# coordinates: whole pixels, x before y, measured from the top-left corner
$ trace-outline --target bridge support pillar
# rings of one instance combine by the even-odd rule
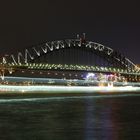
[[[5,71],[3,70],[1,70],[0,75],[1,80],[4,80],[4,75]]]

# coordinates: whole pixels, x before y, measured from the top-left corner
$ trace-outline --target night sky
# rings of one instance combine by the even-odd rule
[[[76,34],[86,33],[86,38],[93,41],[97,42],[112,48],[121,52],[129,58],[135,63],[140,63],[140,8],[139,4],[134,2],[113,0],[112,1],[102,0],[46,0],[29,0],[19,1],[10,0],[1,2],[0,7],[0,55],[6,53],[13,53],[24,48],[41,42],[55,40],[59,39],[72,38],[76,37]]]

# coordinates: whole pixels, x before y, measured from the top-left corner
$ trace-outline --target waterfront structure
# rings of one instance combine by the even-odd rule
[[[5,81],[5,77],[15,77],[38,78],[47,78],[47,83],[55,83],[52,79],[61,80],[64,82],[65,79],[72,80],[82,80],[95,82],[102,81],[130,82],[140,82],[140,69],[131,61],[119,52],[116,51],[111,48],[96,42],[86,40],[85,35],[81,37],[78,35],[76,39],[69,39],[47,42],[45,42],[25,49],[15,54],[4,55],[4,56],[0,58],[0,68],[1,82]],[[32,83],[32,81],[27,80],[26,83]],[[69,80],[67,83],[71,83]],[[73,83],[76,84],[78,83]]]

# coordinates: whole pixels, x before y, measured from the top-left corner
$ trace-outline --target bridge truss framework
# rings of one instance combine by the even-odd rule
[[[127,58],[120,53],[116,51],[115,51],[111,48],[95,42],[85,40],[85,38],[78,38],[74,39],[70,39],[54,41],[41,43],[41,44],[28,48],[27,48],[21,52],[16,53],[18,54],[13,54],[1,57],[0,60],[0,73],[1,79],[4,79],[4,75],[11,74],[19,70],[23,71],[23,68],[25,72],[28,69],[33,70],[31,69],[42,70],[55,70],[66,71],[70,70],[81,71],[107,73],[118,73],[124,75],[130,81],[140,81],[140,71],[138,67],[132,62]],[[66,49],[68,48],[80,48],[78,49],[84,48],[93,52],[94,53],[95,52],[101,57],[102,57],[115,66],[114,70],[111,68],[104,67],[92,66],[71,65],[70,65],[64,64],[66,65],[58,64],[59,65],[53,64],[41,64],[43,63],[37,64],[33,62],[43,55],[48,55],[46,54],[59,50]]]

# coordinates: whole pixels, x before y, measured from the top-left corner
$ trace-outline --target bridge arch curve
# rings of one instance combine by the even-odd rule
[[[43,43],[33,47],[27,48],[21,52],[19,52],[15,55],[9,55],[9,56],[5,58],[5,57],[2,58],[2,62],[6,64],[20,64],[24,63],[24,64],[32,62],[39,58],[43,55],[59,50],[69,48],[77,48],[79,49],[84,48],[87,50],[89,50],[97,54],[101,57],[102,57],[112,64],[115,63],[116,66],[120,68],[127,69],[135,69],[136,67],[136,65],[127,58],[120,53],[116,51],[111,48],[96,42],[83,40],[79,38],[80,39],[73,39],[59,40],[48,42]]]

